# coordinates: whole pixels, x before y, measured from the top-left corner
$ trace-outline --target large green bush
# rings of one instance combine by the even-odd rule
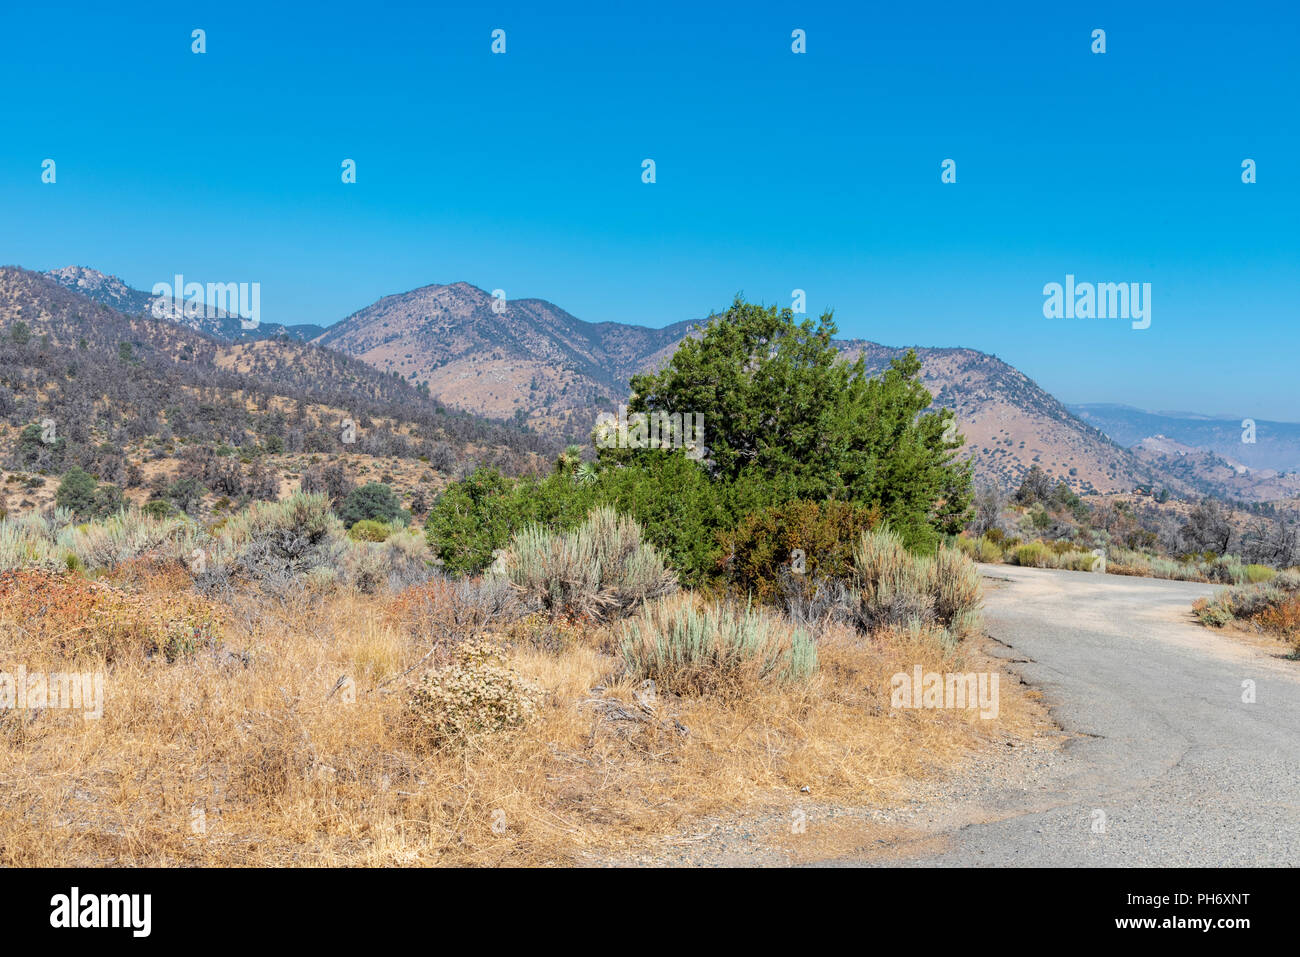
[[[790,309],[763,308],[737,298],[727,312],[714,318],[700,336],[685,339],[662,370],[632,377],[628,414],[703,415],[705,455],[701,463],[711,477],[728,486],[743,480],[780,486],[781,497],[761,503],[767,505],[794,498],[844,500],[877,507],[909,546],[932,552],[940,532],[955,534],[965,523],[971,500],[970,464],[956,458],[963,441],[955,431],[951,409],[931,410],[932,396],[920,382],[920,362],[913,351],[894,361],[879,377],[868,377],[863,360],[844,362],[832,340],[836,329],[830,313],[798,323]],[[646,455],[646,450],[602,448],[601,460],[627,461]]]
[[[679,452],[661,452],[648,454],[636,462],[602,469],[590,490],[596,504],[612,508],[631,517],[641,525],[646,539],[661,551],[684,583],[698,587],[717,574],[721,549],[718,538],[719,532],[733,526],[736,506],[729,500],[729,489],[712,480],[700,466]]]
[[[800,546],[828,571],[842,568],[867,508],[892,525],[908,548],[932,554],[942,533],[957,533],[970,509],[970,468],[956,457],[961,444],[948,409],[931,410],[932,397],[920,383],[920,361],[910,352],[874,379],[866,375],[864,362],[843,362],[832,340],[835,328],[830,315],[797,324],[789,310],[764,309],[739,300],[709,324],[702,338],[685,340],[663,371],[633,377],[629,412],[703,417],[704,443],[698,460],[681,449],[600,447],[596,464],[581,461],[577,448],[568,448],[545,478],[509,479],[485,467],[442,491],[425,521],[429,544],[450,573],[481,572],[518,531],[533,523],[554,532],[571,530],[597,505],[629,515],[643,526],[646,539],[662,551],[685,584],[698,588],[731,574],[723,559],[737,547],[750,553],[738,573],[741,585],[771,592],[772,557],[764,552]],[[762,527],[772,516],[744,526],[747,516],[799,500],[844,502],[854,509],[849,532],[830,545],[829,528],[806,528],[816,542],[812,549],[789,541],[776,544]]]
[[[532,524],[557,532],[571,530],[583,522],[592,508],[602,506],[627,514],[642,525],[646,539],[660,550],[685,581],[696,585],[715,572],[719,551],[717,532],[729,525],[730,516],[720,488],[693,462],[679,454],[657,453],[653,459],[600,469],[590,482],[577,482],[570,474],[553,474],[542,478],[508,479],[493,469],[480,468],[467,478],[448,487],[433,504],[425,524],[430,546],[452,574],[478,573],[490,565],[495,552],[506,547],[513,535]]]
[[[552,475],[543,480],[529,479],[514,480],[489,467],[480,467],[464,479],[447,486],[435,501],[426,520],[426,530],[430,548],[442,561],[446,570],[454,574],[478,573],[490,565],[497,550],[505,548],[514,534],[532,523],[555,529],[570,529],[582,521],[595,500],[591,490],[562,475]]]

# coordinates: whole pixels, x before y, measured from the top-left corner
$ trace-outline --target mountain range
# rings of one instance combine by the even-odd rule
[[[226,342],[292,338],[344,354],[420,388],[445,405],[498,420],[510,419],[543,435],[584,442],[597,414],[626,399],[630,375],[662,365],[681,341],[711,318],[679,321],[659,329],[611,322],[589,323],[542,299],[500,300],[467,282],[429,285],[386,297],[332,324],[284,326],[266,322],[249,332],[233,317],[185,319],[198,332]],[[1300,463],[1300,424],[1256,422],[1256,444],[1242,443],[1242,421],[1178,414],[1152,413],[1117,405],[1065,406],[1020,371],[995,356],[972,349],[917,347],[924,382],[939,404],[953,409],[973,460],[978,481],[1010,490],[1034,464],[1085,494],[1164,489],[1184,498],[1208,494],[1250,502],[1300,495],[1300,478],[1292,474]],[[155,299],[116,278],[79,266],[46,273],[54,282],[122,312],[145,312]],[[862,355],[869,372],[878,372],[907,350],[858,339],[836,341],[847,359]]]
[[[228,341],[145,311],[127,313],[55,281],[51,276],[14,267],[0,267],[0,470],[0,512],[13,504],[22,509],[44,508],[52,503],[62,475],[77,466],[137,503],[162,495],[213,515],[237,499],[274,497],[306,485],[341,496],[350,485],[380,478],[416,507],[457,475],[479,463],[492,464],[514,474],[546,468],[559,450],[557,439],[447,407],[423,389],[340,352],[285,336]],[[91,288],[128,309],[140,303],[114,282],[95,282]],[[204,490],[201,506],[193,506],[183,483],[192,479]]]
[[[1163,436],[1181,444],[1207,450],[1252,470],[1295,471],[1300,465],[1300,423],[1280,422],[1252,418],[1248,416],[1214,417],[1184,412],[1150,412],[1124,405],[1108,404],[1072,405],[1069,410],[1080,418],[1102,430],[1126,446],[1136,445],[1149,436]]]
[[[403,294],[387,296],[328,328],[315,343],[339,350],[410,381],[428,383],[431,394],[461,408],[499,418],[517,418],[534,426],[576,435],[589,433],[596,409],[609,408],[626,398],[629,376],[667,355],[694,325],[684,321],[659,329],[614,323],[587,323],[540,299],[500,300],[465,282],[447,285],[429,285]]]
[[[158,296],[131,288],[118,277],[80,266],[69,266],[47,271],[45,275],[62,286],[127,315],[154,315],[225,341],[252,341],[280,337],[286,337],[305,342],[310,341],[323,333],[325,328],[317,325],[284,325],[273,323],[258,323],[251,329],[237,316],[220,309],[205,310],[202,316],[187,315],[183,302],[173,296]]]

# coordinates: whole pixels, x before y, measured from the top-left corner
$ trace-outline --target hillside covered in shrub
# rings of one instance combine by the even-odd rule
[[[186,512],[209,511],[220,501],[238,506],[257,499],[274,500],[301,486],[302,473],[326,456],[348,462],[354,483],[363,467],[403,474],[431,469],[449,479],[461,469],[488,462],[514,475],[531,470],[559,447],[519,427],[450,410],[423,390],[340,353],[282,337],[246,343],[225,343],[161,318],[123,314],[61,286],[39,273],[0,267],[0,466],[9,472],[0,488],[0,506],[24,512],[47,506],[59,482],[75,469],[106,487],[94,513],[110,515],[126,496],[169,498]],[[191,483],[167,493],[176,482]]]

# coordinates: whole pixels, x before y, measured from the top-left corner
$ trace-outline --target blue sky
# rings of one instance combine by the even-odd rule
[[[833,307],[842,334],[897,345],[968,346],[999,354],[1066,402],[1111,401],[1149,407],[1300,421],[1300,135],[1300,14],[1294,4],[1079,3],[872,5],[656,3],[609,11],[606,4],[484,5],[313,4],[296,13],[265,3],[10,6],[0,38],[0,78],[8,92],[0,154],[0,261],[41,269],[76,263],[115,273],[144,290],[180,271],[190,280],[261,282],[263,320],[330,324],[383,295],[457,279],[554,302],[583,320],[662,324],[704,316],[742,290],[750,299],[788,305],[793,288],[806,289],[810,313]],[[1152,326],[1141,331],[1122,320],[1044,319],[1042,287],[1070,273],[1082,281],[1152,283]],[[492,29],[506,29],[507,54],[490,53]],[[358,163],[357,184],[340,183],[343,158]],[[207,54],[191,53],[192,29],[207,30]],[[42,159],[56,159],[57,183],[40,183]],[[1258,162],[1258,183],[1241,183],[1242,159]],[[792,29],[807,31],[807,54],[790,52]],[[657,183],[641,183],[642,159],[657,161]],[[957,183],[940,183],[940,163],[956,160]],[[1107,53],[1090,52],[1094,28],[1106,30]]]

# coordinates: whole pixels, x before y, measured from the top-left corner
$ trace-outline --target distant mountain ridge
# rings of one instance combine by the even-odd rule
[[[548,467],[560,448],[557,439],[446,407],[421,389],[344,354],[285,336],[225,341],[146,312],[122,312],[40,273],[0,266],[0,471],[0,509],[39,510],[54,504],[62,475],[76,465],[137,505],[161,495],[180,478],[194,479],[202,489],[175,506],[210,521],[234,502],[273,498],[304,487],[340,489],[379,478],[420,511],[441,486],[479,464],[489,464],[515,475]],[[106,284],[96,291],[135,308],[119,287]],[[45,439],[47,425],[58,437]]]
[[[1184,413],[1152,412],[1125,405],[1097,403],[1069,406],[1070,410],[1126,447],[1132,447],[1151,437],[1164,436],[1184,445],[1211,451],[1223,458],[1239,462],[1254,470],[1264,469],[1279,472],[1300,471],[1300,423],[1278,422],[1255,417],[1253,435],[1244,422],[1248,417],[1213,417]]]
[[[1246,502],[1264,502],[1300,497],[1300,471],[1285,472],[1269,469],[1252,469],[1235,460],[1222,456],[1211,450],[1190,446],[1163,435],[1145,437],[1132,448],[1136,456],[1164,474],[1180,478],[1201,493],[1228,500]]]
[[[543,299],[500,300],[467,282],[428,285],[382,298],[330,326],[262,324],[256,331],[243,330],[237,317],[170,317],[173,322],[229,343],[254,342],[288,336],[338,351],[411,385],[427,387],[429,396],[451,407],[496,419],[511,419],[549,437],[585,441],[597,414],[627,400],[630,376],[664,364],[685,337],[701,330],[710,319],[680,321],[659,329],[611,322],[588,323]],[[924,381],[938,404],[954,409],[979,481],[1011,490],[1034,464],[1086,494],[1166,488],[1178,496],[1216,495],[1248,501],[1296,495],[1296,482],[1278,474],[1300,462],[1300,425],[1258,420],[1256,444],[1242,443],[1240,420],[1146,412],[1125,406],[1098,404],[1066,407],[1022,372],[996,357],[973,349],[916,347]],[[118,278],[79,266],[44,274],[62,286],[128,314],[148,314],[156,297],[132,289]],[[876,375],[908,350],[857,339],[835,341],[847,359],[863,356],[868,371]],[[1177,448],[1146,440],[1158,436],[1182,444]]]
[[[119,277],[102,273],[96,270],[78,266],[68,266],[46,271],[44,275],[66,288],[99,302],[127,315],[135,315],[145,312],[151,308],[154,297],[148,293],[131,288]]]
[[[921,377],[938,406],[952,408],[973,460],[977,479],[1007,490],[1017,486],[1028,469],[1035,465],[1081,492],[1128,491],[1166,486],[1179,493],[1190,491],[1187,485],[1164,476],[1091,425],[1084,422],[1021,371],[992,355],[972,349],[914,347],[922,363]],[[892,360],[906,354],[907,348],[885,346],[864,340],[846,340],[837,342],[847,359],[863,355],[867,370],[873,374],[884,371]]]
[[[410,381],[428,383],[431,393],[456,406],[494,417],[516,417],[539,426],[573,430],[584,435],[592,425],[583,418],[625,399],[628,378],[653,356],[676,344],[696,323],[680,322],[659,329],[608,322],[590,324],[541,299],[499,300],[464,281],[445,285],[429,285],[383,298],[328,328],[315,342],[339,350]]]
[[[317,337],[324,331],[322,326],[311,324],[287,325],[261,322],[254,328],[246,328],[240,318],[220,309],[204,309],[202,315],[194,316],[187,314],[182,300],[172,296],[157,296],[131,287],[118,277],[80,266],[69,266],[44,272],[45,276],[62,286],[127,315],[147,314],[167,319],[198,332],[227,341],[254,341],[283,336],[305,342]]]
[[[557,444],[518,428],[450,409],[410,383],[399,381],[348,355],[283,336],[230,342],[145,313],[124,313],[45,274],[0,266],[0,337],[16,345],[15,330],[21,322],[34,348],[12,350],[13,380],[0,391],[0,413],[27,404],[38,410],[54,393],[66,392],[82,404],[90,396],[103,405],[105,419],[136,418],[128,430],[138,435],[186,433],[179,425],[160,428],[167,404],[209,390],[212,398],[200,403],[201,414],[233,431],[251,432],[252,418],[284,415],[283,409],[273,409],[282,397],[292,400],[295,416],[305,418],[313,405],[349,411],[360,425],[364,437],[367,417],[386,418],[418,427],[418,440],[430,444],[503,448],[523,455],[548,452]],[[78,363],[103,365],[110,357],[117,364],[111,376],[77,374]],[[84,429],[90,411],[64,417]],[[76,380],[77,390],[65,383]]]

